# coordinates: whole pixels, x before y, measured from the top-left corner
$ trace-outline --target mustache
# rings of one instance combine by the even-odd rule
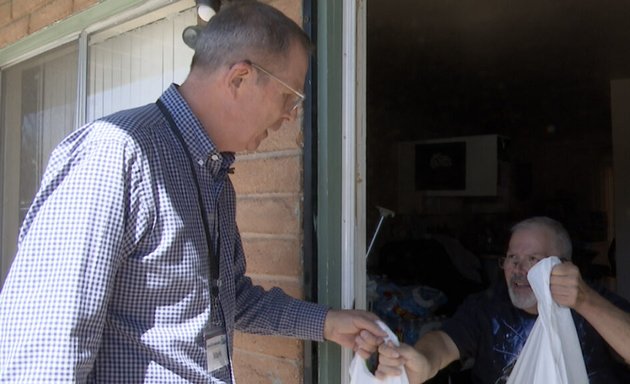
[[[515,275],[511,276],[510,281],[511,284],[521,284],[526,283],[524,284],[529,284],[529,282],[527,278],[527,275],[521,274],[517,274],[519,275]]]

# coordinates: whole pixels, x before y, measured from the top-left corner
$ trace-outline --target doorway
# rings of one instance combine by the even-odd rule
[[[371,309],[390,316],[390,324],[408,343],[417,340],[419,327],[427,330],[452,313],[466,295],[481,290],[500,280],[496,259],[505,251],[510,225],[529,216],[547,215],[566,225],[574,241],[574,258],[587,276],[615,286],[615,263],[611,249],[615,235],[614,180],[611,105],[611,80],[630,78],[630,24],[630,4],[622,1],[590,2],[509,2],[481,1],[397,0],[367,3],[366,59],[366,238],[369,245],[386,207],[396,214],[383,220],[367,262],[367,297]],[[446,169],[441,176],[421,167],[429,157]],[[422,306],[408,298],[421,291],[433,304]],[[473,169],[479,169],[480,178],[467,179]],[[434,153],[445,155],[436,160]]]

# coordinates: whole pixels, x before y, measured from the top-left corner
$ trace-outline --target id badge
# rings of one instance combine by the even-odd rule
[[[208,372],[212,372],[228,365],[229,359],[227,349],[227,337],[223,327],[217,326],[211,326],[207,331],[205,338],[205,342],[207,357]]]

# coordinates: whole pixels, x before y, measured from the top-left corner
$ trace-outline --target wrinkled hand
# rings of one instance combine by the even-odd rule
[[[395,347],[390,341],[382,344],[379,348],[379,364],[375,376],[383,381],[388,376],[398,376],[402,374],[402,370],[405,369],[410,384],[415,384],[422,383],[431,378],[429,362],[425,356],[411,346],[401,343],[399,347]]]
[[[564,262],[555,266],[552,270],[550,280],[550,290],[553,300],[560,305],[575,309],[586,300],[589,288],[582,279],[578,267],[572,263],[568,262]]]
[[[352,310],[329,310],[326,317],[324,329],[324,339],[332,341],[344,347],[352,349],[366,360],[372,353],[376,351],[378,345],[382,343],[387,334],[376,324],[378,317],[374,314],[366,311]]]

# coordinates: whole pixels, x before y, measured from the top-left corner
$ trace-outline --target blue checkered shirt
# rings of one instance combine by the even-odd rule
[[[188,158],[156,104],[116,113],[93,122],[72,133],[53,151],[40,189],[24,221],[19,238],[18,251],[0,295],[0,381],[29,383],[48,382],[149,383],[220,383],[233,381],[231,365],[208,373],[203,329],[211,322],[221,322],[227,331],[230,360],[235,329],[258,334],[274,334],[321,341],[326,310],[324,306],[293,299],[279,289],[264,290],[245,276],[245,259],[235,219],[235,193],[227,174],[235,156],[230,153],[219,153],[179,92],[173,84],[160,98],[170,111],[192,157],[201,188],[210,228],[210,242],[205,236],[195,187]],[[208,246],[220,250],[220,275],[222,282],[219,304],[211,300],[209,270]]]

